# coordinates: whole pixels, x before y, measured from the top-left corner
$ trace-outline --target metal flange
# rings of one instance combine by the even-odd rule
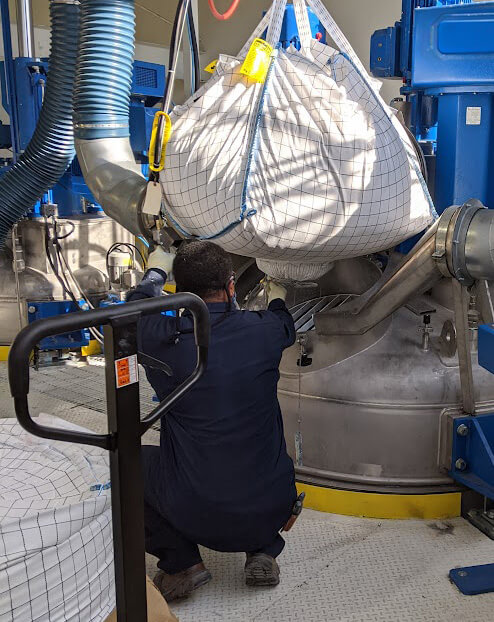
[[[448,236],[451,226],[452,220],[456,221],[458,211],[461,207],[457,206],[451,206],[444,211],[440,217],[437,226],[435,246],[435,251],[432,256],[436,260],[438,268],[442,275],[448,278],[452,276],[448,266],[447,256],[448,254]]]
[[[474,217],[479,211],[485,208],[481,202],[475,199],[471,199],[462,206],[451,206],[444,211],[439,220],[437,228],[435,250],[433,257],[436,261],[439,271],[447,278],[454,278],[467,287],[471,286],[475,280],[469,273],[467,268],[465,248],[467,233]]]

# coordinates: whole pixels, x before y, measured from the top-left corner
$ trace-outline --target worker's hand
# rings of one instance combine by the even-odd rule
[[[276,299],[280,299],[285,301],[287,296],[287,290],[279,283],[267,277],[264,282],[264,287],[267,298],[268,305],[272,301]]]
[[[147,268],[150,269],[154,268],[159,269],[167,273],[167,275],[171,275],[173,264],[175,257],[175,253],[168,253],[163,250],[161,246],[157,246],[151,253],[148,258],[147,264]]]

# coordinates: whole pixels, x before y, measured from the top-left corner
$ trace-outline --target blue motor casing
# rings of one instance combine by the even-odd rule
[[[400,49],[401,25],[398,21],[393,27],[389,27],[385,29],[378,30],[371,36],[370,63],[373,75],[379,78],[401,79],[400,66]]]

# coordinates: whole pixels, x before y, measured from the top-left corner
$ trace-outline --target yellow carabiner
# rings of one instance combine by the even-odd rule
[[[152,172],[160,173],[164,169],[167,145],[172,135],[172,123],[169,114],[159,110],[155,115],[153,123],[152,131],[149,150],[149,167]],[[164,117],[165,121],[163,132],[161,151],[158,168],[154,166],[155,158],[155,152],[157,145],[158,132],[160,117]]]

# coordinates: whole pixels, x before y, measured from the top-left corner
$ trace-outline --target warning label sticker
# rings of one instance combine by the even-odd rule
[[[481,125],[482,119],[482,107],[466,107],[466,125]]]
[[[115,362],[116,384],[116,388],[121,388],[138,382],[138,368],[137,355],[132,355],[132,356],[116,360]]]

